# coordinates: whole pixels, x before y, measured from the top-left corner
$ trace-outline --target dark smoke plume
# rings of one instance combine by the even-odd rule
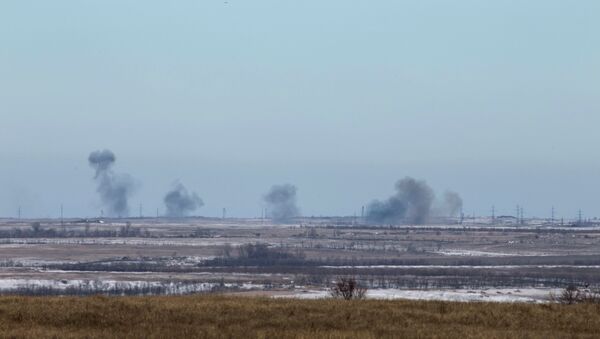
[[[167,193],[164,198],[164,202],[167,209],[167,215],[173,217],[183,217],[188,215],[204,205],[203,200],[194,192],[189,192],[181,183],[177,183],[172,190]]]
[[[454,217],[458,215],[461,211],[463,207],[463,201],[459,194],[455,192],[451,191],[446,191],[444,194],[444,198],[441,216],[447,216]]]
[[[104,150],[102,151],[98,151],[92,152],[89,156],[88,160],[91,166],[96,169],[96,173],[95,178],[97,178],[108,171],[109,171],[110,167],[114,164],[116,160],[116,156],[112,151],[108,150]]]
[[[399,223],[404,222],[412,224],[421,224],[425,223],[430,215],[432,204],[435,198],[435,194],[425,181],[416,180],[410,177],[406,177],[395,184],[396,194],[384,201],[374,201],[368,206],[367,220],[374,223]]]
[[[112,167],[116,160],[115,154],[109,150],[92,152],[87,159],[91,167],[95,169],[96,173],[94,178],[97,183],[97,192],[99,193],[102,203],[107,210],[108,215],[121,217],[128,216],[129,212],[128,199],[132,193],[134,188],[134,182],[130,175],[113,173]]]
[[[286,221],[299,215],[299,209],[296,204],[296,198],[297,188],[293,185],[286,184],[282,185],[274,185],[264,197],[264,200],[266,204],[271,218],[277,221]]]

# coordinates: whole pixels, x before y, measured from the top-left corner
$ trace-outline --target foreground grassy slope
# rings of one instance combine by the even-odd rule
[[[153,297],[7,297],[0,297],[0,337],[156,337],[164,338],[171,337],[305,337],[354,337],[358,338],[387,337],[508,338],[596,337],[600,335],[600,307],[596,305],[579,305],[573,306],[514,304],[428,302],[410,301],[377,301],[373,300],[352,302],[329,300],[298,300],[211,296]]]

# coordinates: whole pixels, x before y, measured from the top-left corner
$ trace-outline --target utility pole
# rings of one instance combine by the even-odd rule
[[[583,210],[579,209],[578,214],[578,224],[579,226],[582,225],[582,211]]]
[[[223,208],[222,211],[222,219],[226,219],[226,208]]]
[[[524,225],[524,211],[523,207],[521,207],[520,214],[520,219],[521,225]]]
[[[555,215],[555,208],[556,207],[552,206],[551,215],[551,224],[554,225]]]
[[[19,206],[18,209],[18,220],[21,220],[21,206]]]
[[[521,207],[517,204],[516,209],[516,224],[520,224],[520,218],[519,220],[520,212]]]
[[[64,215],[63,204],[61,204],[60,207],[60,214],[61,222],[61,226],[64,226]]]
[[[495,224],[495,207],[496,206],[492,205],[492,224]]]
[[[143,206],[140,202],[139,209],[139,217],[140,219],[143,218]]]
[[[363,204],[361,212],[361,219],[364,219],[365,215],[365,207]]]

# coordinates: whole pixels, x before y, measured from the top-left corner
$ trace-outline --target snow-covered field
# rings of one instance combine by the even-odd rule
[[[518,252],[514,253],[500,252],[492,252],[472,250],[441,250],[439,251],[433,251],[432,253],[448,256],[455,256],[478,257],[491,257],[514,256],[543,256],[548,255],[547,253],[533,252]]]
[[[77,261],[53,260],[47,260],[35,258],[15,258],[17,259],[0,260],[0,267],[39,267],[47,265],[60,264],[76,264]]]
[[[526,225],[502,224],[491,224],[489,220],[477,220],[473,223],[466,223],[462,225],[455,224],[443,225],[432,224],[430,225],[410,225],[406,226],[402,225],[398,226],[399,228],[418,229],[458,230],[476,230],[483,229],[497,231],[530,230],[562,231],[596,231],[600,230],[600,226],[595,225],[585,226],[569,226],[567,225],[561,226],[557,224],[553,225],[550,225],[538,222],[531,221]]]
[[[319,266],[323,268],[338,269],[349,269],[353,268],[360,269],[374,269],[383,268],[406,269],[515,269],[530,268],[547,269],[564,268],[587,269],[596,269],[600,268],[600,265],[476,265],[478,266],[470,265],[369,265],[367,266]]]
[[[328,297],[327,286],[336,275],[355,274],[359,281],[370,281],[369,298],[516,302],[540,302],[548,298],[550,289],[518,289],[514,286],[537,287],[549,286],[560,287],[567,283],[600,285],[600,227],[565,227],[544,224],[545,220],[528,220],[528,225],[481,225],[492,220],[476,219],[467,225],[435,225],[384,227],[351,225],[334,219],[311,219],[303,220],[303,225],[283,225],[275,227],[256,221],[231,221],[195,219],[175,220],[132,220],[133,226],[145,229],[144,237],[78,237],[85,234],[83,224],[69,224],[68,238],[40,238],[51,233],[39,233],[40,239],[31,231],[29,221],[4,222],[5,236],[20,235],[15,238],[0,238],[0,292],[29,293],[33,288],[37,294],[89,294],[105,292],[109,294],[182,294],[208,292],[218,289],[226,292],[307,298]],[[271,248],[246,262],[252,248],[237,248],[243,244],[265,243]],[[42,222],[42,229],[63,232],[56,222]],[[437,288],[433,290],[386,289],[401,286]],[[463,286],[490,286],[504,289],[466,290]],[[103,231],[123,226],[125,222],[101,225]],[[281,256],[281,263],[272,259],[281,251],[291,255]],[[229,261],[210,260],[218,257],[228,257]],[[305,259],[305,264],[285,258]],[[418,265],[389,265],[404,262]],[[12,228],[20,228],[21,232],[12,232]]]
[[[160,289],[161,294],[177,295],[209,292],[219,285],[215,283],[142,281],[138,280],[127,281],[107,280],[59,279],[0,279],[0,292],[33,291],[47,289],[57,291],[78,290],[76,291],[98,293],[116,291],[123,292],[137,290],[141,293],[151,293]],[[490,289],[479,290],[456,289],[448,290],[413,290],[391,289],[371,289],[367,291],[367,299],[391,299],[432,300],[470,302],[522,302],[537,303],[548,302],[551,293],[557,294],[560,290],[543,288],[511,289]],[[330,297],[329,290],[315,290],[305,289],[301,286],[295,286],[293,291],[273,295],[273,297],[282,298],[321,299]],[[226,283],[220,286],[231,290],[248,291],[267,291],[266,286],[261,284],[245,283],[234,284]]]
[[[253,243],[266,243],[271,246],[278,245],[275,243],[268,243],[264,241],[252,239],[245,240],[235,239],[201,238],[162,238],[157,239],[143,238],[8,238],[0,240],[0,248],[13,248],[44,244],[61,245],[120,245],[143,246],[194,246],[198,247],[207,246],[221,246],[225,245],[236,246]]]
[[[167,266],[194,266],[205,261],[214,259],[216,256],[185,256],[183,257],[159,257],[154,260],[128,260],[128,263],[141,263],[151,264],[160,262]],[[17,259],[0,260],[0,267],[40,267],[49,265],[70,264],[77,264],[77,261],[57,260],[47,260],[36,258],[15,258]],[[105,265],[109,265],[112,263],[108,260]]]
[[[411,290],[389,289],[376,289],[368,290],[366,295],[368,299],[396,299],[453,301],[466,302],[519,302],[538,303],[549,302],[550,293],[558,293],[557,289],[530,289],[496,289],[474,290]],[[284,295],[279,295],[276,297],[284,297],[306,299],[318,299],[330,297],[329,292],[325,290],[306,290]]]

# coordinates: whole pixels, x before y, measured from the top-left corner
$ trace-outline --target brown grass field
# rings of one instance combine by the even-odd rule
[[[536,305],[532,304],[464,303],[412,301],[379,301],[299,300],[228,296],[134,297],[0,297],[0,337],[89,337],[179,338],[200,337],[270,338],[483,338],[591,338],[600,336],[600,306],[588,304],[569,306],[553,304]]]

